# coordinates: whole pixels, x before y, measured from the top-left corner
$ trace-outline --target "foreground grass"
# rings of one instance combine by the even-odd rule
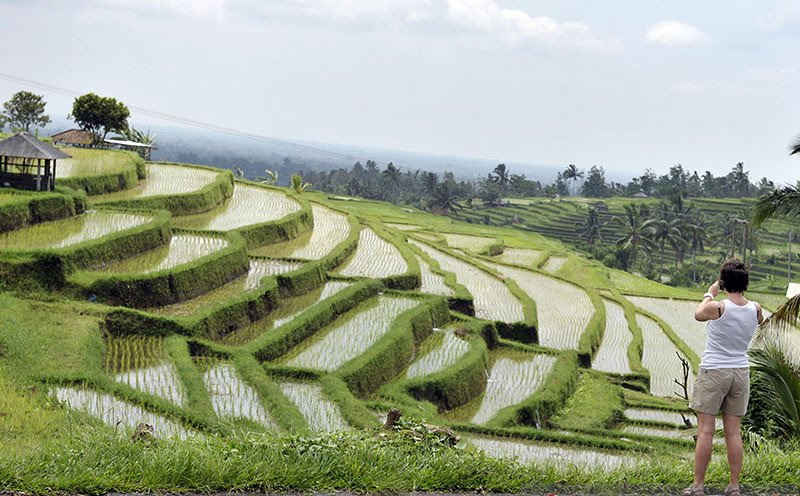
[[[132,442],[106,429],[83,423],[79,417],[61,416],[78,424],[56,427],[52,438],[24,454],[0,453],[0,491],[107,493],[111,492],[200,491],[411,491],[415,490],[512,492],[576,488],[585,491],[615,492],[636,489],[651,491],[673,490],[687,484],[692,467],[688,458],[670,457],[642,460],[648,467],[630,467],[612,471],[579,469],[553,463],[526,467],[512,461],[492,459],[470,448],[448,446],[443,439],[414,427],[391,433],[374,431],[327,434],[319,437],[299,437],[264,435],[243,435],[225,439],[212,437],[187,441]],[[748,488],[762,490],[792,487],[800,473],[800,452],[796,446],[780,452],[774,447],[763,447],[747,454],[742,481]],[[716,456],[709,471],[708,486],[724,488],[728,469],[721,456]]]

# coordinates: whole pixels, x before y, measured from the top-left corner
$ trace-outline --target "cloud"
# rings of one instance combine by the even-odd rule
[[[680,45],[689,45],[710,42],[712,38],[707,34],[695,26],[675,21],[663,21],[653,25],[647,30],[646,38],[648,42],[653,43],[671,46]]]
[[[228,0],[96,0],[96,3],[107,6],[131,10],[149,10],[167,12],[180,15],[203,18],[220,18],[225,14]]]
[[[430,16],[431,6],[431,0],[291,0],[291,3],[301,8],[305,14],[332,19],[338,21],[355,21],[367,18],[372,19],[415,21],[426,20]]]
[[[776,10],[767,14],[759,20],[759,25],[768,30],[780,30],[787,27],[791,27],[800,25],[800,2],[792,2]]]
[[[698,83],[685,82],[683,83],[678,83],[674,85],[670,88],[671,91],[679,93],[689,93],[691,94],[703,92],[705,90],[705,86]]]
[[[508,42],[515,43],[527,40],[533,40],[555,45],[567,45],[600,49],[614,49],[619,47],[619,41],[602,39],[593,34],[589,25],[581,22],[559,22],[549,17],[543,16],[534,17],[522,10],[502,8],[493,0],[447,0],[447,18],[453,23],[463,28],[498,36]]]

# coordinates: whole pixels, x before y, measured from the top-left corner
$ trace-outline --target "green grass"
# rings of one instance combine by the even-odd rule
[[[622,417],[624,407],[622,393],[619,388],[615,386],[603,375],[595,372],[586,371],[582,373],[575,393],[570,397],[565,406],[551,421],[558,428],[577,431],[593,429],[604,429],[613,427]]]

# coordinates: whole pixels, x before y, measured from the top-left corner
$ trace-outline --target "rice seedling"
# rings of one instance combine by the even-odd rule
[[[437,262],[443,270],[451,272],[455,274],[457,282],[465,286],[474,298],[475,313],[478,318],[501,321],[510,323],[524,321],[523,306],[502,281],[488,273],[483,271],[472,265],[427,245],[413,240],[408,241],[423,250],[429,257]]]
[[[469,436],[464,438],[467,443],[477,448],[493,458],[506,459],[514,459],[524,465],[544,466],[562,469],[565,465],[586,468],[601,468],[609,470],[636,464],[636,458],[597,450],[575,448],[535,442],[478,436]]]
[[[493,238],[489,238],[477,236],[452,233],[442,233],[449,247],[463,250],[474,253],[480,253],[486,250],[497,241]]]
[[[380,278],[401,274],[407,271],[408,267],[399,250],[394,245],[379,237],[371,228],[363,228],[360,233],[357,249],[351,258],[338,272],[343,275],[357,277]]]
[[[126,384],[133,388],[155,396],[169,400],[182,407],[185,400],[185,391],[177,376],[173,365],[167,361],[163,346],[163,338],[142,336],[131,336],[129,337],[107,337],[106,342],[106,369],[114,378],[118,382]]]
[[[563,266],[568,257],[552,256],[548,258],[548,259],[542,267],[543,270],[550,273],[555,273]]]
[[[251,420],[270,429],[277,429],[277,425],[263,406],[257,392],[241,379],[232,365],[215,359],[203,357],[197,359],[197,363],[203,371],[203,380],[209,393],[213,409],[218,416],[224,418],[242,418]]]
[[[512,248],[506,247],[502,253],[493,257],[494,259],[504,263],[518,265],[527,267],[531,267],[535,265],[543,255],[542,251],[538,250],[519,248]]]
[[[448,296],[455,295],[454,291],[449,287],[445,283],[444,277],[431,271],[430,265],[423,259],[417,255],[417,260],[421,270],[421,284],[420,291],[424,293]]]
[[[338,212],[318,204],[312,202],[312,213],[314,221],[313,229],[309,233],[305,233],[290,241],[265,246],[253,252],[255,254],[276,257],[282,257],[315,260],[321,259],[347,238],[350,232],[350,227],[347,216]]]
[[[541,354],[525,354],[503,353],[493,355],[486,389],[483,395],[473,404],[463,407],[452,412],[452,417],[459,420],[463,419],[476,424],[484,424],[491,420],[499,411],[507,407],[520,403],[536,392],[552,369],[557,359],[553,356]]]
[[[262,279],[266,276],[280,274],[292,271],[302,267],[301,263],[267,259],[250,259],[250,270],[244,275],[228,283],[213,290],[186,301],[166,306],[149,308],[148,311],[159,314],[177,316],[191,316],[204,309],[217,304],[223,303],[243,293],[260,287]]]
[[[436,332],[426,340],[420,348],[417,359],[407,368],[406,377],[410,379],[432,374],[443,370],[456,362],[469,351],[470,347],[468,342],[454,333],[455,327],[451,326],[444,330]]]
[[[418,305],[418,300],[410,298],[379,296],[377,298],[362,305],[342,316],[303,345],[297,352],[290,355],[285,361],[287,365],[297,367],[328,371],[336,370],[350,360],[365,352],[389,330],[394,319],[402,313]]]
[[[412,231],[417,230],[422,228],[418,225],[409,224],[395,223],[386,223],[384,225],[390,228],[395,229],[402,231]]]
[[[706,342],[706,323],[697,322],[694,318],[694,313],[698,302],[635,296],[626,296],[629,300],[637,306],[655,315],[664,321],[680,339],[694,351],[698,356],[704,351]]]
[[[7,249],[53,249],[64,248],[75,244],[100,238],[107,235],[139,226],[151,221],[152,217],[147,215],[105,211],[88,211],[80,215],[64,219],[37,224],[17,230],[4,232],[0,236],[0,246]]]
[[[93,196],[92,200],[99,203],[104,202],[165,195],[183,194],[199,190],[211,183],[216,177],[218,173],[211,170],[177,165],[153,163],[148,165],[147,179],[141,181],[136,187],[127,190],[101,195]]]
[[[208,212],[202,214],[177,217],[172,221],[175,226],[196,229],[201,229],[219,231],[227,231],[250,225],[276,220],[301,209],[299,203],[282,192],[250,185],[236,183],[232,197],[223,204]]]
[[[283,392],[300,411],[312,431],[335,431],[350,430],[349,426],[344,419],[337,404],[327,398],[319,385],[306,383],[283,383],[279,385]]]
[[[348,282],[336,281],[329,281],[322,287],[300,296],[289,298],[283,298],[278,301],[278,306],[265,318],[234,331],[220,338],[221,343],[236,346],[246,344],[262,334],[289,322],[312,306],[336,294],[352,284]]]
[[[678,356],[685,357],[663,331],[657,322],[643,315],[637,314],[636,318],[643,335],[643,345],[642,364],[650,373],[650,393],[659,396],[672,396],[678,386],[674,383],[674,379],[681,379],[683,375],[682,365]],[[694,377],[691,373],[689,377],[688,389],[690,396],[693,389]]]
[[[103,273],[128,273],[145,274],[173,268],[193,261],[228,247],[228,241],[219,237],[190,234],[177,234],[172,236],[169,245],[150,250],[133,257],[114,262],[95,271]]]
[[[627,349],[634,338],[628,326],[623,307],[618,303],[608,300],[604,300],[606,315],[606,326],[602,342],[592,363],[592,367],[598,370],[618,374],[629,374],[631,370],[627,355]]]
[[[128,403],[106,394],[99,393],[89,390],[66,387],[59,387],[54,389],[54,395],[59,401],[64,403],[71,409],[82,411],[100,420],[115,429],[120,427],[125,430],[126,437],[141,423],[146,423],[153,426],[157,438],[175,438],[185,439],[199,434],[188,430],[180,425],[161,416],[147,411],[138,406]]]
[[[539,343],[544,346],[559,349],[578,349],[580,337],[585,330],[594,312],[594,307],[586,292],[578,287],[560,280],[531,271],[498,264],[486,263],[491,267],[504,276],[511,279],[532,299],[536,302],[538,321]],[[565,311],[564,303],[569,301],[569,311]]]
[[[58,160],[56,170],[57,178],[61,178],[89,176],[125,171],[126,166],[133,168],[134,166],[129,157],[122,153],[111,152],[103,150],[99,150],[82,148],[70,148],[66,150],[73,158]]]

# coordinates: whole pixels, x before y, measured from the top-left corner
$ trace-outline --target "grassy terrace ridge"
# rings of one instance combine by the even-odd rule
[[[517,227],[476,225],[485,212],[465,212],[457,219],[381,202],[234,181],[230,172],[206,167],[149,164],[150,175],[140,183],[141,175],[126,189],[106,195],[85,194],[68,189],[39,194],[10,191],[0,193],[0,461],[0,491],[87,493],[123,492],[442,491],[548,492],[558,489],[613,493],[675,491],[689,481],[691,441],[673,423],[688,406],[671,393],[681,364],[662,350],[679,351],[697,368],[696,344],[678,319],[644,303],[687,305],[697,299],[697,289],[666,286],[601,264],[576,252],[559,225],[547,236]],[[791,489],[800,468],[800,446],[766,440],[748,443],[743,482],[748,490]],[[571,218],[584,209],[577,201],[552,202],[526,199],[485,213],[499,223],[508,211],[526,219]],[[74,170],[130,173],[122,155],[97,150],[75,154]],[[105,224],[90,237],[76,238],[92,215],[145,219],[135,226]],[[143,418],[155,425],[155,443],[130,442],[131,432]],[[710,486],[724,486],[724,456],[717,446],[709,477]],[[181,193],[159,183],[176,169],[190,180]],[[422,423],[451,428],[464,439],[455,447]],[[396,429],[380,428],[390,407],[404,414]],[[722,210],[739,202],[707,201],[704,208]],[[782,301],[778,294],[761,292],[770,309]],[[170,432],[188,439],[167,439]]]

